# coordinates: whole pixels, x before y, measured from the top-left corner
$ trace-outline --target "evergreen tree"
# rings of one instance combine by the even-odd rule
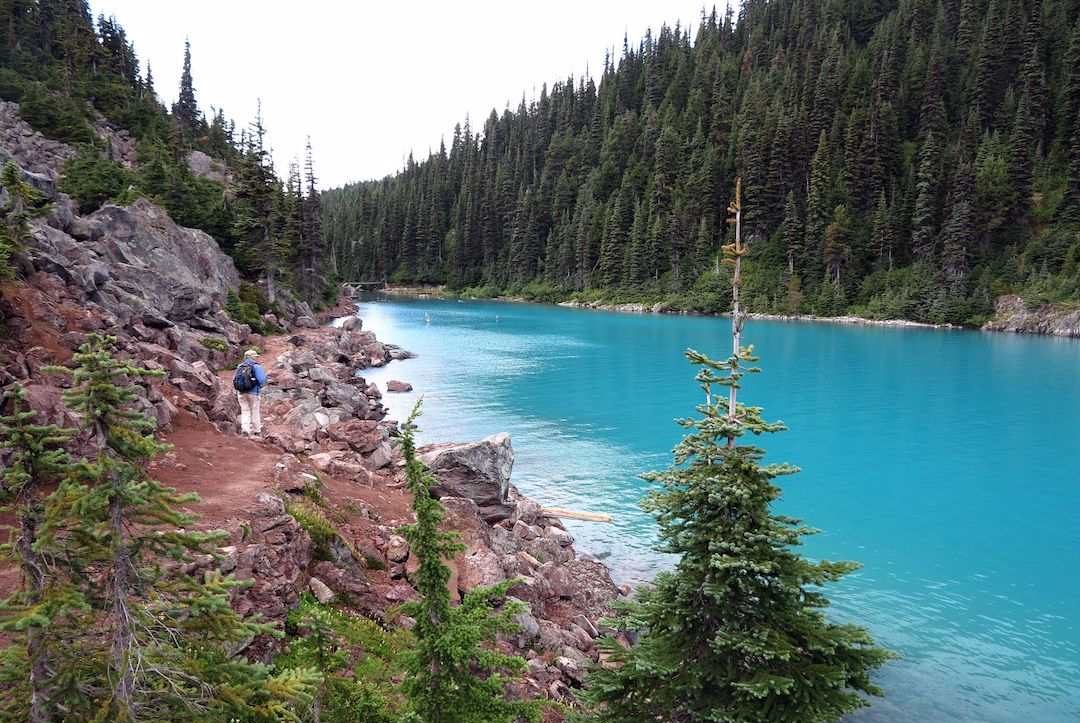
[[[0,279],[10,277],[14,272],[10,265],[11,256],[20,249],[29,232],[29,219],[42,213],[45,209],[42,195],[33,187],[23,179],[21,171],[13,161],[8,160],[0,171],[0,186],[6,193],[6,203],[0,209]]]
[[[795,269],[800,272],[811,271],[818,274],[820,254],[825,242],[825,234],[831,215],[832,178],[830,157],[826,134],[822,131],[819,138],[818,145],[811,164],[805,228],[804,258],[801,266],[796,258]]]
[[[850,263],[852,254],[851,243],[851,218],[846,206],[842,204],[835,208],[830,224],[826,227],[824,249],[823,253],[826,269],[826,277],[835,287],[840,287],[842,280],[842,270]]]
[[[912,249],[915,259],[925,263],[931,263],[936,252],[937,236],[937,220],[940,186],[939,176],[941,168],[941,147],[936,134],[930,132],[921,150],[916,189],[917,195],[912,225],[913,230]]]
[[[246,146],[239,160],[234,182],[235,212],[233,233],[237,240],[236,256],[241,270],[254,274],[262,274],[266,281],[268,297],[272,304],[276,298],[276,280],[281,270],[273,249],[273,241],[276,179],[274,175],[269,151],[265,146],[265,133],[260,104],[256,116],[246,137]]]
[[[1021,222],[1026,221],[1030,210],[1033,187],[1035,131],[1029,94],[1025,92],[1021,98],[1017,111],[1010,142],[1010,174],[1015,192],[1012,213],[1013,217]]]
[[[772,480],[798,471],[788,464],[763,464],[764,450],[738,442],[748,433],[758,435],[784,431],[783,423],[764,421],[761,409],[736,401],[744,374],[756,371],[752,347],[741,346],[742,318],[739,301],[741,249],[738,240],[724,249],[735,264],[733,279],[733,355],[719,362],[691,349],[685,354],[695,368],[706,401],[697,407],[700,417],[679,421],[689,432],[675,449],[672,467],[644,476],[662,486],[649,494],[642,505],[658,519],[662,552],[679,555],[674,571],[663,573],[620,612],[619,625],[643,633],[637,644],[626,650],[610,638],[601,643],[613,664],[592,672],[588,692],[601,721],[636,723],[643,720],[802,723],[832,721],[868,704],[863,696],[881,694],[869,676],[891,657],[859,626],[829,622],[823,612],[829,602],[821,588],[856,569],[856,563],[806,560],[793,549],[810,530],[791,517],[774,513],[770,506],[782,493]],[[716,393],[716,387],[728,389],[728,397]]]
[[[876,255],[876,264],[891,271],[893,267],[893,257],[896,241],[890,210],[887,204],[884,190],[879,195],[872,222],[872,238],[871,243]]]
[[[315,171],[310,136],[305,143],[304,174],[304,186],[302,194],[302,209],[303,223],[301,236],[302,240],[301,244],[303,259],[301,295],[310,302],[316,302],[321,294],[321,288],[325,273],[326,252],[321,225],[321,209],[320,194],[317,187],[318,181]]]
[[[196,499],[159,484],[146,473],[149,460],[167,448],[152,437],[154,422],[133,409],[133,380],[159,374],[113,358],[115,339],[94,334],[75,354],[72,367],[53,370],[71,374],[73,385],[64,397],[102,451],[96,460],[80,460],[47,501],[39,546],[62,563],[62,571],[80,602],[100,614],[100,621],[85,634],[106,638],[108,675],[98,695],[83,701],[83,708],[94,713],[78,719],[107,721],[164,720],[226,720],[235,717],[261,722],[286,719],[291,708],[308,704],[319,675],[313,670],[289,670],[278,673],[231,655],[239,643],[259,634],[273,634],[269,626],[242,620],[230,606],[230,594],[239,583],[210,572],[200,581],[181,572],[180,563],[189,562],[193,554],[212,554],[226,533],[191,531],[194,519],[180,508]],[[95,565],[103,567],[101,577],[90,572]]]
[[[1075,122],[1075,126],[1069,150],[1069,160],[1066,191],[1066,195],[1062,203],[1063,217],[1075,222],[1080,222],[1080,114],[1078,114]]]
[[[971,166],[965,163],[957,170],[952,191],[952,207],[949,217],[942,230],[943,241],[942,266],[946,281],[951,287],[954,293],[961,291],[963,282],[969,270],[969,260],[974,244],[975,221],[974,216],[974,204],[975,182]]]
[[[538,721],[540,709],[536,702],[510,700],[505,696],[504,685],[525,669],[523,658],[502,654],[492,648],[496,634],[515,631],[514,617],[524,609],[522,603],[505,597],[508,589],[518,581],[510,580],[491,587],[473,589],[464,596],[459,606],[452,608],[447,585],[451,573],[442,560],[451,558],[463,549],[455,534],[438,529],[443,517],[443,506],[431,495],[432,477],[417,456],[415,445],[415,423],[421,413],[422,402],[417,402],[403,428],[401,446],[416,522],[401,529],[419,563],[415,584],[421,599],[403,606],[403,611],[418,621],[413,631],[417,639],[416,647],[408,653],[404,689],[414,713],[421,723],[510,723],[524,717],[532,721]]]
[[[608,287],[616,286],[621,282],[623,267],[623,256],[633,219],[632,203],[628,189],[621,189],[615,197],[600,252],[599,265],[599,274],[601,285]]]
[[[178,99],[173,108],[173,114],[181,129],[183,137],[190,142],[194,137],[199,129],[201,122],[201,115],[196,101],[191,70],[191,62],[190,41],[185,38],[183,67],[180,82]]]
[[[0,497],[7,511],[14,511],[20,527],[11,549],[19,563],[22,576],[21,586],[0,603],[0,630],[25,636],[25,650],[29,688],[24,718],[32,723],[47,723],[55,719],[58,702],[53,680],[55,660],[50,654],[49,627],[52,622],[63,615],[65,604],[63,593],[49,591],[48,570],[49,562],[37,547],[38,531],[43,515],[42,502],[46,484],[63,476],[71,462],[65,448],[75,431],[35,423],[36,413],[26,409],[26,394],[21,386],[16,385],[7,394],[11,414],[0,417],[0,446],[12,455],[0,479]]]
[[[804,243],[805,237],[794,192],[789,192],[785,203],[784,220],[782,226],[782,235],[787,261],[787,271],[788,275],[794,275],[796,259],[802,257],[804,252]]]

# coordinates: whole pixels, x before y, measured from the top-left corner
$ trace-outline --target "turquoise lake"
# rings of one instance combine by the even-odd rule
[[[783,479],[781,510],[823,531],[803,547],[811,557],[858,560],[864,567],[831,590],[832,616],[867,624],[879,641],[903,655],[878,675],[888,695],[851,719],[860,723],[1022,723],[1080,721],[1080,342],[989,333],[749,321],[744,337],[761,356],[762,373],[748,380],[741,398],[788,424],[790,431],[761,440],[770,460],[794,462],[803,472]],[[359,304],[365,328],[420,355],[364,374],[369,381],[406,380],[415,386],[412,394],[384,396],[396,419],[403,419],[418,394],[425,396],[422,441],[466,441],[504,430],[511,433],[516,454],[513,483],[541,503],[612,514],[615,524],[568,523],[581,551],[602,556],[621,582],[641,581],[672,562],[652,550],[655,524],[637,505],[648,485],[637,474],[666,466],[681,432],[672,420],[690,415],[702,396],[681,353],[688,346],[721,358],[731,346],[727,319],[621,314],[494,302],[379,300]]]

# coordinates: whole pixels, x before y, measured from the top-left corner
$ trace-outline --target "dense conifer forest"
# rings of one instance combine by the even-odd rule
[[[66,165],[60,189],[76,199],[81,213],[91,213],[106,202],[129,203],[142,195],[163,206],[179,224],[208,231],[235,260],[245,278],[264,281],[261,291],[251,286],[232,308],[256,327],[261,322],[249,305],[270,309],[277,287],[290,287],[303,300],[319,304],[329,293],[320,221],[320,202],[310,142],[302,169],[298,160],[291,164],[285,179],[277,177],[266,141],[266,129],[260,112],[248,127],[239,130],[220,108],[201,109],[197,101],[190,44],[183,47],[184,61],[177,101],[169,111],[158,98],[151,66],[140,62],[133,43],[115,17],[92,17],[87,0],[0,0],[0,99],[19,103],[19,115],[43,136],[77,146],[79,154]],[[129,132],[137,142],[137,158],[125,160],[95,129],[104,125]],[[218,178],[193,173],[189,159],[193,151],[207,154],[216,164]]]
[[[608,58],[599,77],[568,78],[542,89],[538,98],[455,127],[448,144],[393,176],[323,193],[324,226],[343,276],[441,284],[477,295],[508,293],[550,300],[572,296],[611,301],[667,301],[675,307],[712,312],[727,309],[729,275],[716,264],[736,176],[744,180],[746,234],[753,248],[745,292],[751,311],[831,315],[847,312],[939,322],[978,323],[991,314],[995,296],[1014,291],[1035,302],[1076,302],[1080,294],[1080,5],[1076,0],[744,0],[738,13],[705,13],[694,29],[664,26]]]

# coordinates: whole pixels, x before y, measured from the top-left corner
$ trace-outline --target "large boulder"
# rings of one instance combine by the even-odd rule
[[[507,506],[514,455],[509,434],[502,432],[479,441],[460,444],[444,444],[427,446],[420,450],[420,457],[435,476],[437,482],[432,488],[433,495],[440,498],[451,496],[473,500],[480,508]]]
[[[194,176],[207,179],[225,185],[230,181],[230,175],[227,166],[221,161],[212,157],[201,151],[193,150],[188,154],[187,161],[188,168]]]
[[[230,290],[238,285],[239,277],[231,259],[222,252],[213,238],[204,232],[177,226],[165,211],[143,198],[128,207],[107,205],[71,228],[72,235],[43,224],[35,224],[27,245],[29,256],[38,270],[59,275],[66,283],[81,289],[89,299],[117,317],[119,323],[126,326],[137,322],[153,328],[164,328],[181,321],[209,332],[224,332],[219,313]]]

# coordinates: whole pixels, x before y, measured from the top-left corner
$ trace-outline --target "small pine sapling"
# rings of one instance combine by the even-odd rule
[[[509,700],[504,687],[524,670],[525,662],[521,657],[503,654],[492,648],[497,635],[517,630],[514,617],[524,610],[523,603],[506,597],[507,590],[517,581],[509,580],[493,586],[477,588],[466,593],[458,607],[452,607],[447,585],[451,572],[443,560],[452,558],[463,549],[455,533],[439,530],[444,508],[430,492],[434,479],[416,454],[415,423],[422,411],[422,402],[417,402],[402,431],[402,451],[405,459],[408,487],[412,495],[416,522],[401,529],[419,563],[416,586],[421,599],[402,606],[402,611],[417,620],[413,632],[418,642],[407,658],[404,690],[412,709],[413,720],[425,723],[510,723],[522,718],[536,722],[542,710],[538,701]]]

